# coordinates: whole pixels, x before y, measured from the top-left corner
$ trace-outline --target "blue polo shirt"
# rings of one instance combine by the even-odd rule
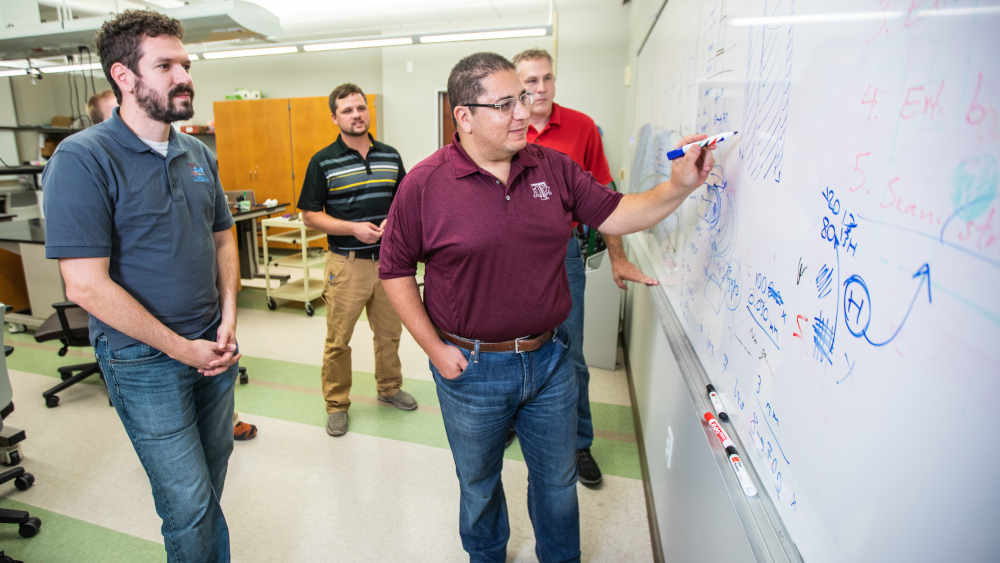
[[[215,157],[201,141],[171,129],[166,157],[152,150],[123,122],[116,107],[111,118],[63,140],[47,164],[42,177],[47,258],[110,257],[109,275],[164,325],[187,339],[201,336],[221,318],[217,285],[218,269],[213,233],[231,228],[233,222],[219,178]],[[112,349],[120,349],[137,341],[91,316],[90,333],[92,344],[101,333],[106,336]]]

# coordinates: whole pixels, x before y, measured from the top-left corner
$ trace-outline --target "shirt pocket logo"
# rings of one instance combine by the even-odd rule
[[[191,171],[193,181],[200,183],[211,183],[211,181],[206,173],[203,168],[193,163],[189,163],[189,167]]]
[[[551,189],[547,186],[546,182],[542,181],[543,182],[531,183],[531,187],[534,198],[542,200],[549,200],[552,194]]]

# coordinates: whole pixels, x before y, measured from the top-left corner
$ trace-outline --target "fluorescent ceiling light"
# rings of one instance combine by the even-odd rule
[[[182,0],[145,0],[146,3],[153,4],[160,8],[164,9],[168,9],[179,8],[185,7],[186,3]]]
[[[200,59],[201,57],[196,53],[189,53],[189,60],[194,61],[196,61]]]
[[[288,54],[298,52],[298,47],[293,45],[291,46],[283,46],[263,48],[234,50],[207,52],[201,54],[204,59],[218,59],[242,57],[268,55]]]
[[[437,34],[420,36],[419,41],[422,43],[433,43],[478,40],[500,39],[505,38],[538,37],[545,36],[549,31],[545,28],[526,28],[524,29],[516,29],[492,31],[475,32],[448,34]]]
[[[57,65],[49,66],[35,67],[44,74],[79,71],[96,70],[102,69],[101,63],[91,63],[89,64]]]
[[[17,69],[15,70],[8,70],[0,71],[0,77],[23,76],[27,75],[26,69]]]
[[[808,14],[781,16],[745,17],[732,18],[727,20],[730,25],[738,27],[753,26],[774,26],[804,24],[864,21],[901,18],[904,14],[900,11],[885,11],[879,12],[835,13]]]
[[[363,48],[409,45],[414,44],[413,37],[398,37],[396,38],[373,39],[367,40],[354,40],[328,43],[310,44],[303,45],[303,50],[309,52],[332,50],[337,50]]]
[[[954,16],[977,15],[981,15],[1000,14],[1000,6],[988,6],[986,7],[945,8],[941,9],[926,9],[917,11],[916,14],[918,17],[927,16]]]

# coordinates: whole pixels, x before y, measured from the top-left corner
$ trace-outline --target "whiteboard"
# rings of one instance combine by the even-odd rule
[[[733,420],[725,427],[738,436],[763,488],[760,498],[735,502],[770,502],[805,561],[1000,561],[1000,445],[990,413],[1000,395],[1000,205],[997,195],[1000,172],[1000,2],[893,0],[823,2],[803,0],[674,0],[667,3],[634,62],[635,123],[627,190],[642,192],[670,176],[664,153],[685,134],[740,130],[736,142],[721,145],[710,178],[669,218],[629,241],[646,249],[642,267],[656,275],[708,379],[720,390]]]

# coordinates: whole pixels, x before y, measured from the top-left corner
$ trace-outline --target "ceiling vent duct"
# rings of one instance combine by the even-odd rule
[[[166,14],[181,21],[184,28],[184,43],[196,43],[245,39],[264,39],[278,35],[281,30],[279,18],[261,6],[240,0],[221,0],[217,2],[190,5],[175,9],[161,10]],[[76,54],[84,46],[94,49],[95,33],[111,15],[51,22],[9,26],[5,29],[0,29],[0,60],[39,58],[60,55]]]

